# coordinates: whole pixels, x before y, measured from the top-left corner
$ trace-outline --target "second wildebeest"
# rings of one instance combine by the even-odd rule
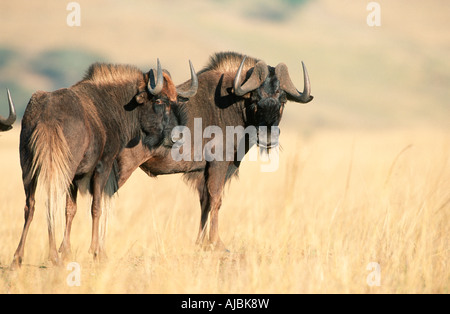
[[[49,259],[56,264],[60,263],[55,241],[55,215],[60,203],[67,196],[66,221],[71,221],[76,209],[76,201],[79,185],[87,179],[89,183],[89,191],[92,195],[92,234],[90,251],[96,259],[101,252],[99,233],[99,225],[105,188],[107,184],[116,182],[114,164],[119,153],[127,146],[141,145],[150,151],[156,147],[163,145],[167,136],[167,128],[171,129],[177,123],[171,120],[171,104],[177,101],[178,92],[169,75],[163,71],[158,59],[157,68],[144,73],[134,66],[105,64],[95,64],[91,66],[83,80],[70,87],[51,92],[40,91],[33,94],[28,104],[23,118],[20,139],[20,158],[23,175],[22,176],[26,196],[25,215],[25,222],[21,238],[12,263],[13,268],[20,266],[23,260],[25,242],[35,208],[35,194],[38,183],[42,186],[47,198],[47,214],[49,241]],[[67,223],[61,250],[64,256],[70,250],[70,223]]]
[[[306,103],[312,100],[310,82],[305,66],[303,64],[304,89],[300,93],[291,81],[286,64],[280,63],[275,67],[269,66],[263,61],[236,53],[226,52],[214,54],[206,67],[198,73],[198,92],[185,104],[186,126],[194,134],[195,119],[201,119],[202,124],[200,132],[204,134],[205,129],[212,126],[220,128],[225,136],[227,127],[262,127],[271,128],[279,125],[287,100],[299,103]],[[117,157],[119,172],[119,187],[123,185],[132,173],[139,167],[150,176],[177,173],[184,173],[185,178],[196,188],[200,196],[201,214],[197,243],[204,247],[224,251],[225,247],[219,236],[218,227],[219,210],[222,203],[222,194],[225,184],[232,176],[237,174],[241,159],[237,157],[239,143],[235,142],[233,147],[234,159],[230,160],[225,159],[208,161],[194,159],[177,161],[173,160],[169,147],[159,147],[152,151],[141,145],[124,149]],[[249,138],[245,138],[245,154],[255,142],[261,149],[269,149],[277,145],[258,133],[253,142]],[[188,80],[177,88],[187,88],[192,82]],[[191,153],[193,156],[197,149],[191,140]],[[209,235],[205,234],[208,218],[209,222]],[[203,138],[202,147],[210,140]]]

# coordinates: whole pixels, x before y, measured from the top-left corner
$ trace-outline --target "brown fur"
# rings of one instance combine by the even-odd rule
[[[195,150],[193,143],[194,118],[202,118],[202,132],[209,126],[219,126],[225,136],[227,126],[239,127],[256,126],[278,126],[286,100],[286,92],[279,89],[280,83],[275,74],[275,68],[267,66],[267,76],[261,79],[261,84],[242,96],[238,96],[233,93],[235,76],[244,56],[238,53],[225,52],[214,54],[205,68],[198,73],[199,88],[197,94],[188,101],[185,106],[186,114],[186,125],[191,131],[191,155]],[[203,159],[195,162],[192,155],[190,161],[174,161],[170,154],[170,150],[164,147],[160,147],[152,152],[139,145],[123,151],[118,158],[118,163],[120,176],[119,187],[123,185],[130,175],[138,166],[150,176],[155,176],[164,174],[183,173],[185,178],[195,187],[200,198],[201,212],[201,217],[197,243],[207,248],[221,250],[225,248],[219,236],[218,227],[218,216],[221,205],[224,186],[229,179],[237,174],[241,162],[236,157],[238,148],[236,142],[234,147],[235,159],[231,161],[224,160],[220,161],[207,161]],[[241,81],[251,77],[259,60],[255,58],[247,57],[242,72]],[[254,143],[246,140],[245,153]],[[190,84],[190,80],[177,87],[186,89]],[[209,221],[209,235],[205,232],[208,219]],[[203,147],[207,142],[211,139],[203,139]],[[261,143],[267,147],[272,143]]]
[[[169,148],[161,147],[151,152],[139,145],[123,151],[118,158],[119,171],[120,175],[119,187],[123,185],[134,170],[139,167],[150,176],[175,173],[184,173],[186,179],[198,190],[202,210],[200,227],[197,242],[207,247],[213,247],[218,250],[225,249],[218,233],[218,211],[221,205],[223,187],[226,181],[238,172],[239,162],[218,161],[208,162],[204,160],[198,161],[183,161],[177,162],[172,159]],[[232,92],[233,81],[243,56],[239,54],[229,53],[220,53],[211,57],[210,63],[198,73],[199,87],[197,94],[188,101],[184,107],[187,115],[186,125],[190,130],[194,130],[194,118],[201,117],[203,130],[209,126],[220,126],[224,131],[226,126],[247,126],[247,108],[252,100],[248,97],[237,97]],[[244,72],[248,72],[258,60],[253,58],[247,58]],[[209,239],[205,237],[205,224],[211,211],[211,217]],[[177,87],[185,89],[190,85],[190,80]],[[203,139],[203,145],[209,141],[209,139]],[[191,149],[192,155],[195,149]]]
[[[66,227],[64,239],[60,249],[65,257],[70,254],[70,244],[69,237],[72,219],[76,211],[76,202],[78,187],[84,181],[90,181],[89,192],[93,195],[91,212],[93,220],[92,235],[90,252],[97,258],[102,249],[99,237],[99,221],[105,204],[104,191],[114,189],[111,185],[114,181],[116,158],[123,148],[137,140],[149,151],[162,144],[166,135],[165,126],[171,121],[167,114],[167,109],[170,105],[164,95],[152,95],[146,91],[146,75],[133,66],[104,64],[96,63],[89,68],[84,79],[71,87],[51,92],[37,92],[31,97],[23,118],[20,145],[20,153],[24,187],[26,195],[25,216],[25,223],[20,242],[15,254],[12,266],[17,268],[22,263],[25,241],[34,212],[34,196],[38,182],[47,194],[48,225],[50,250],[49,257],[54,263],[59,263],[59,257],[55,246],[54,219],[56,210],[63,207],[58,205],[60,199],[67,194],[66,205]],[[172,91],[176,89],[169,76],[165,78],[166,93],[173,98]],[[161,107],[157,113],[152,105],[159,100]],[[143,102],[137,103],[136,96],[144,93]]]
[[[220,52],[222,53],[217,53],[211,56],[209,63],[199,74],[204,72],[211,71],[216,71],[225,73],[230,72],[235,74],[243,59],[244,55],[238,53],[228,52]],[[245,71],[253,67],[259,60],[251,57],[247,57],[244,63],[243,71]]]
[[[138,68],[131,65],[121,65],[101,63],[95,63],[89,67],[86,74],[83,79],[80,83],[91,83],[99,85],[108,84],[121,84],[136,81],[136,79],[142,76],[142,72]]]
[[[166,73],[163,73],[164,79],[164,86],[162,91],[161,94],[165,96],[172,102],[176,102],[177,100],[177,94],[176,87],[173,83],[170,76]]]

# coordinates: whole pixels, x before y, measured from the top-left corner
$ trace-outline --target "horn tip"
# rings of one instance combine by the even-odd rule
[[[189,62],[190,68],[193,69],[191,70],[195,72],[193,64],[189,58]]]
[[[301,62],[303,69],[307,70],[306,69],[306,66],[304,62],[302,60]]]

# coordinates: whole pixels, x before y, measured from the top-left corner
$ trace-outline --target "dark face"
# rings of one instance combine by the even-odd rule
[[[178,105],[176,101],[171,101],[165,94],[160,94],[155,96],[145,93],[145,95],[139,95],[144,99],[139,109],[139,120],[141,127],[141,129],[145,136],[143,139],[144,144],[151,149],[160,145],[171,146],[170,135],[172,129],[180,123],[175,113]]]
[[[278,145],[279,125],[285,105],[287,101],[286,93],[280,89],[280,82],[271,70],[270,73],[262,85],[252,93],[252,102],[250,108],[250,112],[253,124],[258,130],[258,137],[257,142],[260,147],[269,149]]]
[[[192,84],[188,90],[177,90],[170,76],[169,72],[161,69],[158,61],[158,71],[155,87],[152,87],[150,75],[154,74],[152,70],[144,76],[145,85],[140,86],[138,93],[135,98],[139,111],[138,115],[141,130],[144,134],[143,142],[149,149],[162,145],[169,148],[173,146],[174,142],[171,136],[172,129],[177,126],[186,124],[186,117],[183,104],[188,98],[196,94],[198,86],[198,81],[192,63],[190,63]]]
[[[236,96],[244,97],[251,92],[250,101],[249,105],[247,101],[246,111],[248,123],[258,128],[257,142],[260,148],[270,149],[278,144],[278,136],[280,132],[278,126],[280,122],[286,101],[288,100],[300,103],[306,103],[312,100],[310,82],[305,66],[302,61],[304,81],[304,87],[303,92],[299,92],[293,84],[289,76],[287,66],[283,63],[279,63],[275,68],[267,65],[264,61],[252,60],[257,63],[247,71],[247,78],[243,84],[241,83],[243,70],[247,56],[243,56],[241,63],[237,71],[233,84],[233,90]]]

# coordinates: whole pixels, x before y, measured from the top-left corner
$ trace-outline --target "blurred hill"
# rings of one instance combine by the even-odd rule
[[[180,83],[189,78],[188,58],[199,71],[207,62],[209,55],[218,51],[238,51],[264,60],[274,66],[280,62],[287,63],[294,82],[302,89],[301,60],[307,65],[315,99],[310,105],[303,107],[292,102],[285,111],[284,125],[306,129],[322,127],[372,127],[449,126],[450,108],[450,31],[450,7],[445,0],[422,1],[390,0],[377,1],[381,7],[381,27],[369,27],[366,22],[368,1],[295,0],[257,1],[219,0],[209,1],[153,0],[117,1],[77,1],[81,8],[81,27],[69,27],[66,22],[68,1],[53,0],[33,1],[18,0],[0,2],[0,114],[7,115],[5,87],[10,89],[21,116],[30,96],[36,90],[51,90],[72,85],[82,77],[89,64],[96,61],[134,64],[147,71],[159,57],[164,67],[169,69],[175,81]]]

